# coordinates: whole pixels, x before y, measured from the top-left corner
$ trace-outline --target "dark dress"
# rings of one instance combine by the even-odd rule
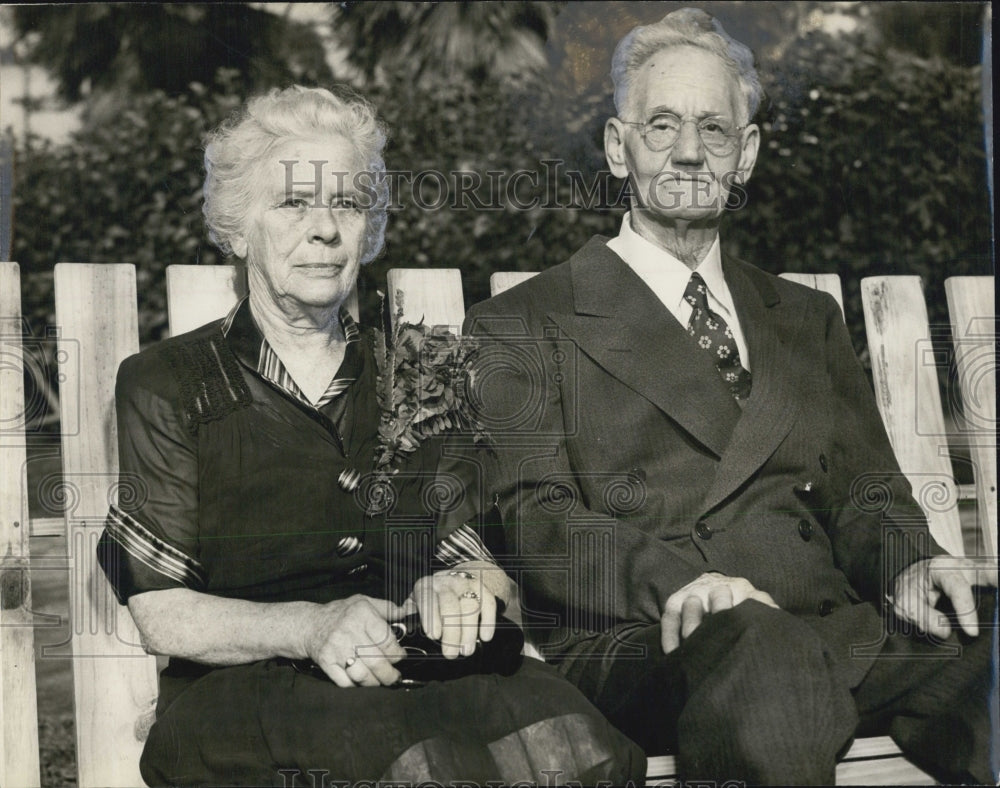
[[[423,499],[435,474],[439,444],[430,441],[407,460],[394,483],[396,503],[385,515],[367,513],[363,493],[367,479],[351,494],[338,481],[345,469],[371,470],[377,430],[376,371],[370,338],[365,331],[349,348],[338,375],[351,381],[344,392],[318,409],[303,403],[257,373],[262,340],[246,302],[226,319],[158,344],[124,361],[119,371],[116,391],[122,491],[98,547],[99,559],[123,604],[134,593],[182,586],[221,597],[274,602],[301,600],[322,603],[358,594],[403,601],[417,578],[434,570],[434,545],[442,536]],[[514,676],[478,675],[418,688],[341,688],[280,658],[227,667],[212,667],[173,657],[161,675],[157,716],[140,761],[143,777],[150,785],[314,785],[365,780],[512,782],[524,780],[578,781],[582,783],[640,781],[644,778],[645,758],[633,743],[612,728],[580,693],[550,667],[529,658]]]

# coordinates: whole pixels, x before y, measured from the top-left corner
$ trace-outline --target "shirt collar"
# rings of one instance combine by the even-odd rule
[[[229,312],[223,322],[221,328],[223,335],[227,337],[231,346],[240,358],[252,368],[256,368],[261,346],[266,340],[253,318],[248,297],[244,296]],[[338,316],[347,342],[353,342],[360,338],[360,329],[357,323],[346,308],[342,306]],[[246,355],[240,355],[240,350]]]
[[[288,374],[280,360],[265,338],[254,320],[248,299],[245,295],[233,308],[224,320],[221,329],[235,355],[246,366],[274,383],[291,395],[311,405]],[[344,391],[359,375],[363,363],[361,355],[357,353],[355,344],[360,337],[360,328],[345,307],[341,307],[339,317],[347,344],[344,360],[332,380],[327,392],[314,407],[320,407]]]
[[[635,232],[631,225],[630,211],[623,218],[619,235],[608,244],[656,294],[665,305],[673,312],[682,304],[684,293],[693,271],[672,254]],[[695,270],[700,274],[713,294],[728,293],[723,274],[719,239],[717,235],[706,256]]]

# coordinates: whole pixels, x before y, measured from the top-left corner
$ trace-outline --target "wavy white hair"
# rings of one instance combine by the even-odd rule
[[[259,168],[269,161],[276,146],[289,139],[305,139],[334,134],[340,135],[352,143],[366,164],[368,181],[365,186],[375,192],[374,205],[367,210],[367,224],[361,255],[362,264],[373,260],[383,248],[387,220],[388,186],[382,153],[387,140],[387,131],[370,102],[349,88],[338,85],[331,90],[294,85],[252,98],[230,118],[207,136],[205,151],[204,213],[211,240],[226,254],[231,254],[233,239],[247,234],[246,218],[257,196]]]
[[[685,8],[670,13],[654,24],[636,27],[619,42],[613,55],[611,75],[614,85],[614,99],[617,112],[623,118],[632,108],[629,104],[629,92],[635,73],[651,56],[664,49],[676,46],[693,46],[709,51],[719,56],[738,83],[744,100],[746,116],[737,118],[740,125],[748,123],[756,113],[764,94],[754,64],[754,56],[749,48],[728,35],[719,21],[701,9]]]

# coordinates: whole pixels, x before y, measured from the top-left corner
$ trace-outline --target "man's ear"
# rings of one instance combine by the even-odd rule
[[[625,179],[628,175],[625,152],[625,125],[616,118],[609,118],[605,125],[604,142],[606,159],[611,172],[615,177]]]
[[[738,169],[741,175],[743,184],[748,182],[753,171],[759,150],[760,140],[760,131],[758,126],[754,124],[749,124],[741,135],[743,140],[738,165]]]

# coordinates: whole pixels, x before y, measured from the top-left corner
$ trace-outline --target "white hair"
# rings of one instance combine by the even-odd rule
[[[611,75],[614,85],[614,99],[617,112],[623,117],[629,110],[629,93],[635,73],[650,57],[666,48],[678,46],[692,46],[706,50],[720,57],[738,84],[744,100],[746,116],[737,119],[740,124],[746,124],[753,118],[762,100],[763,92],[754,64],[754,56],[749,48],[728,35],[719,21],[701,9],[685,8],[670,13],[654,24],[636,27],[619,42],[613,55]]]
[[[361,263],[372,261],[382,249],[387,221],[388,188],[382,154],[388,134],[370,102],[349,88],[337,85],[331,90],[294,85],[252,98],[230,118],[207,136],[205,154],[204,213],[211,240],[226,254],[233,253],[232,241],[246,233],[246,218],[256,198],[259,167],[267,161],[276,146],[289,139],[307,139],[322,135],[338,134],[353,144],[366,165],[371,187],[376,193],[375,204],[366,212],[367,224],[361,254]]]

